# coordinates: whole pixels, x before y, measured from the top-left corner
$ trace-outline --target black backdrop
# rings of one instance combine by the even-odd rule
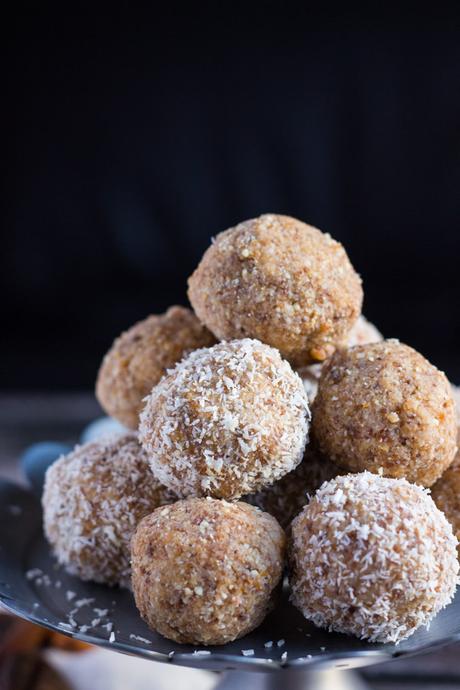
[[[199,5],[185,14],[166,8],[140,16],[126,10],[106,14],[18,13],[9,31],[5,138],[6,188],[4,196],[0,280],[2,311],[1,363],[3,388],[86,388],[92,386],[99,361],[115,335],[149,313],[164,310],[170,303],[186,303],[185,285],[211,235],[243,219],[268,211],[288,213],[318,226],[343,242],[365,283],[365,313],[385,333],[414,345],[460,383],[459,261],[460,161],[460,39],[458,16],[418,17],[396,27],[360,26],[346,18],[331,25],[327,16],[302,3],[302,9],[266,3],[263,10],[242,13],[216,4],[211,11]]]

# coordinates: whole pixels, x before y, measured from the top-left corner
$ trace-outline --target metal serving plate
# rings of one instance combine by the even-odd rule
[[[438,615],[428,630],[422,629],[399,645],[373,644],[350,637],[321,630],[308,623],[289,602],[286,587],[276,609],[259,628],[243,638],[227,645],[207,648],[176,644],[150,630],[138,615],[131,592],[84,582],[67,574],[56,563],[43,536],[41,507],[36,497],[26,489],[12,483],[0,481],[0,601],[6,608],[25,619],[85,642],[133,655],[169,663],[212,670],[271,671],[282,669],[349,668],[376,663],[405,655],[423,652],[460,639],[460,590],[452,604]]]

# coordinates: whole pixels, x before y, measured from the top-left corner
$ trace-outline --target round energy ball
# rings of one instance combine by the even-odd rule
[[[320,453],[311,441],[306,448],[303,460],[297,467],[274,484],[263,489],[256,493],[245,496],[243,500],[274,516],[283,528],[287,528],[292,520],[309,501],[311,497],[324,482],[333,478],[340,474],[341,470]]]
[[[297,466],[302,458],[307,439],[310,415],[307,398],[299,377],[274,349],[255,340],[245,339],[220,344],[193,352],[165,376],[148,397],[140,418],[140,439],[150,459],[152,471],[161,482],[183,497],[210,495],[218,498],[233,499],[272,483]]]
[[[455,407],[449,383],[444,375],[413,349],[394,340],[389,340],[337,351],[323,367],[318,392],[313,405],[313,432],[322,452],[340,467],[352,471],[369,470],[375,472],[382,471],[386,476],[401,477],[422,485],[431,486],[451,463],[455,457],[457,428]]]
[[[47,469],[42,500],[45,533],[57,559],[70,573],[83,579],[110,584],[130,585],[130,540],[139,521],[159,506],[177,500],[174,494],[160,484],[152,475],[145,453],[139,444],[135,434],[128,433],[111,439],[107,438],[76,447],[73,452],[60,458]]]
[[[128,428],[137,429],[139,420],[139,414],[143,406],[143,400],[166,372],[192,350],[214,344],[216,339],[198,320],[192,311],[180,306],[173,306],[162,315],[152,315],[137,323],[115,340],[111,348],[105,356],[99,371],[96,386],[96,396],[105,411]]]
[[[198,318],[220,339],[252,337],[275,347],[296,367],[327,359],[337,346],[346,342],[349,331],[360,314],[363,295],[360,278],[354,270],[342,245],[317,229],[293,218],[281,215],[268,214],[244,222],[218,235],[212,245],[206,251],[198,267],[189,280],[189,298]]]
[[[245,503],[230,503],[210,498],[185,500],[156,510],[139,524],[132,541],[132,581],[135,600],[140,613],[149,626],[166,637],[180,643],[203,644],[223,644],[243,636],[258,626],[272,607],[272,595],[281,578],[284,564],[285,534],[274,518]]]
[[[446,518],[438,509],[426,490],[403,479],[392,479],[365,472],[338,477],[324,484],[292,524],[290,550],[292,601],[308,620],[320,627],[378,642],[397,642],[411,635],[419,626],[427,625],[434,616],[452,600],[458,580],[457,541]]]
[[[460,539],[460,468],[458,454],[456,460],[453,464],[434,485],[431,490],[432,497],[437,506],[445,515],[452,526],[457,538]]]
[[[349,333],[348,338],[347,347],[352,347],[359,344],[364,344],[378,342],[384,339],[376,327],[361,314]],[[310,403],[312,403],[316,395],[323,364],[313,364],[297,369],[297,371],[302,380]]]

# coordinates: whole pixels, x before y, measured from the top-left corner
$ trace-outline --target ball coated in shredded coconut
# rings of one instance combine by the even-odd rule
[[[296,469],[287,474],[274,484],[265,488],[254,494],[247,495],[242,499],[273,515],[283,528],[287,528],[293,519],[308,502],[317,489],[326,481],[331,479],[342,473],[340,469],[321,454],[311,441],[306,448],[303,460]]]
[[[313,406],[313,433],[322,452],[342,468],[352,471],[369,470],[375,472],[382,470],[386,476],[401,477],[422,485],[431,486],[452,462],[456,452],[456,413],[450,386],[445,376],[415,350],[394,340],[380,342],[337,351],[323,367],[318,390]]]
[[[158,506],[177,500],[176,496],[153,477],[145,454],[134,433],[128,433],[111,439],[105,439],[77,446],[73,452],[60,458],[47,470],[42,501],[45,533],[60,564],[64,565],[68,572],[83,579],[110,584],[130,585],[130,539],[140,519],[152,512]]]
[[[299,377],[274,349],[255,340],[244,339],[220,344],[193,352],[165,376],[148,398],[140,418],[140,439],[150,459],[153,472],[160,481],[181,496],[199,496],[210,495],[218,498],[233,499],[272,483],[297,466],[302,458],[307,439],[310,415],[307,398]]]
[[[348,333],[360,314],[363,295],[360,278],[354,270],[342,245],[317,229],[288,216],[268,214],[244,222],[218,235],[212,245],[206,251],[198,267],[189,280],[189,298],[198,317],[218,338],[224,340],[247,337],[256,338],[280,350],[282,355],[297,367],[327,359],[337,346],[346,342]]]
[[[232,503],[206,498],[185,500],[155,511],[140,523],[132,540],[133,591],[140,614],[149,626],[169,639],[182,643],[211,645],[222,644],[243,636],[258,626],[272,607],[273,593],[281,578],[284,564],[285,535],[273,517],[245,503]]]
[[[320,627],[374,641],[396,643],[409,636],[422,625],[427,625],[434,616],[452,600],[458,580],[457,541],[446,518],[437,508],[425,489],[401,479],[391,479],[365,472],[336,478],[324,484],[292,524],[289,556],[291,569],[292,602],[300,609],[305,617]]]
[[[137,323],[117,338],[105,356],[99,371],[96,386],[96,395],[103,409],[110,415],[118,420],[128,428],[137,429],[144,398],[160,380],[168,368],[173,366],[192,350],[213,345],[216,339],[198,320],[191,310],[180,306],[173,306],[162,315],[152,315]]]

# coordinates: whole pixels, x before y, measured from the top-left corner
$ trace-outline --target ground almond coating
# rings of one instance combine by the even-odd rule
[[[274,516],[283,528],[287,528],[292,520],[309,501],[311,497],[324,482],[333,478],[344,472],[322,455],[311,441],[306,448],[302,462],[292,471],[272,485],[265,488],[254,494],[244,496],[242,500],[256,506]]]
[[[327,359],[338,345],[345,343],[349,332],[361,312],[362,296],[361,280],[354,270],[342,245],[317,229],[288,216],[268,214],[241,223],[235,227],[219,234],[205,253],[198,267],[189,280],[189,298],[198,318],[221,340],[248,337],[255,338],[277,348],[292,365],[298,367]]]
[[[153,477],[145,454],[134,433],[128,433],[112,439],[104,439],[76,447],[72,453],[59,459],[47,470],[42,501],[45,533],[60,564],[64,565],[67,571],[83,579],[110,584],[130,585],[130,540],[139,521],[159,506],[177,500],[176,496]]]
[[[143,400],[151,391],[168,369],[173,366],[187,354],[196,349],[213,345],[216,339],[199,321],[191,310],[180,306],[173,306],[162,315],[152,315],[137,323],[115,340],[111,348],[105,356],[99,371],[96,387],[96,395],[101,405],[107,413],[129,428],[138,429],[139,414],[143,406]]]
[[[444,375],[413,349],[393,339],[337,351],[323,367],[318,390],[313,406],[313,432],[322,452],[338,465],[351,471],[369,470],[375,472],[382,470],[386,476],[401,477],[425,486],[431,486],[452,462],[456,452],[456,413],[449,383]]]
[[[452,600],[458,580],[457,541],[446,518],[436,507],[427,490],[401,479],[391,479],[365,472],[336,478],[324,484],[292,524],[289,556],[291,571],[292,600],[306,618],[320,627],[374,641],[396,643],[409,636],[420,626],[428,624],[433,617]]]
[[[141,441],[150,459],[153,473],[164,484],[183,497],[211,495],[218,498],[233,499],[272,483],[297,466],[302,458],[307,439],[310,415],[307,397],[299,377],[274,349],[255,340],[242,339],[195,351],[170,371],[152,391],[141,414],[139,431]]]
[[[258,626],[272,607],[272,595],[281,578],[284,564],[285,534],[274,518],[245,503],[230,503],[210,498],[185,500],[155,511],[140,523],[132,540],[133,591],[140,614],[150,627],[166,637],[180,643],[203,644],[222,644],[243,636]]]

